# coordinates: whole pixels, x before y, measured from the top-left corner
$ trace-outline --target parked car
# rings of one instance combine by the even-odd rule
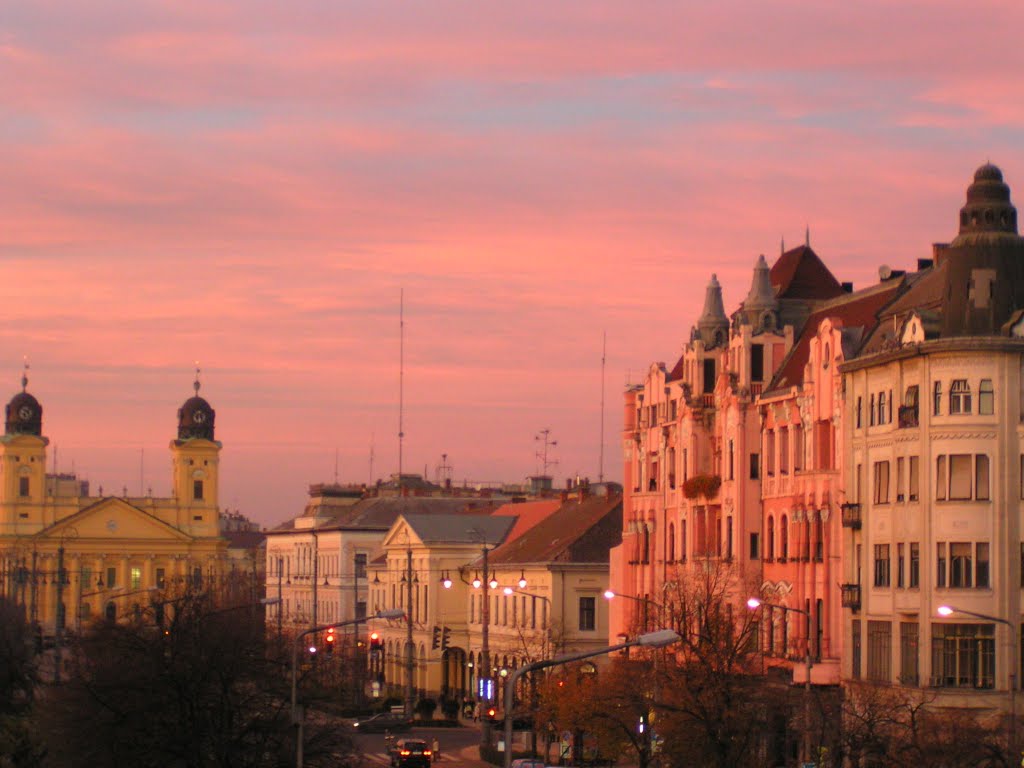
[[[411,722],[402,715],[396,713],[387,712],[377,714],[367,718],[358,720],[353,723],[353,728],[360,733],[383,733],[387,731],[396,732],[403,732],[411,729]]]
[[[432,751],[427,742],[420,739],[400,739],[396,743],[391,754],[391,762],[392,768],[430,768],[432,759]]]
[[[512,761],[511,768],[546,768],[546,764],[544,761],[534,758],[517,758]]]

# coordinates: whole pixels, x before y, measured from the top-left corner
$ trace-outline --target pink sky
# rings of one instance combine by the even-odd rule
[[[812,244],[840,279],[868,285],[883,262],[904,269],[952,235],[972,170],[990,158],[1020,198],[1023,194],[1024,6],[1018,2],[599,2],[294,2],[0,2],[0,270],[5,321],[0,328],[0,378],[14,394],[25,354],[60,470],[74,469],[108,492],[169,492],[169,443],[198,359],[223,445],[222,503],[270,526],[300,513],[308,483],[333,480],[336,450],[341,481],[368,481],[370,445],[375,444],[374,478],[397,470],[398,303],[404,288],[406,316],[405,467],[431,475],[445,452],[457,479],[519,481],[537,470],[535,433],[551,428],[557,477],[598,474],[602,332],[607,332],[605,475],[620,479],[621,389],[652,361],[673,362],[698,314],[709,274],[717,271],[730,312],[745,294],[756,257],[801,242],[809,224]]]

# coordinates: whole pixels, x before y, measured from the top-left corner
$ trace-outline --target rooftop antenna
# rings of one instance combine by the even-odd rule
[[[452,479],[453,467],[448,462],[448,453],[442,453],[441,457],[441,461],[436,470],[436,480],[439,485],[443,485]]]
[[[140,497],[143,496],[145,487],[144,482],[144,446],[140,450],[140,464],[139,468],[140,476]]]
[[[399,412],[398,453],[398,490],[400,496],[402,489],[403,453],[403,446],[404,432],[403,427],[404,405],[404,288],[400,288],[400,355],[399,388]]]
[[[369,457],[369,485],[373,485],[373,469],[375,454],[375,449],[374,445],[375,441],[375,433],[371,431],[371,439]]]
[[[606,338],[607,334],[604,330],[602,342],[601,373],[601,390],[600,413],[600,439],[599,462],[598,481],[603,483],[603,470],[605,435],[604,436],[605,408],[605,382],[606,360]]]
[[[542,441],[542,450],[536,453],[536,458],[540,459],[542,463],[542,476],[548,476],[548,467],[557,465],[559,462],[553,459],[549,460],[548,455],[548,450],[558,445],[557,441],[549,439],[551,430],[549,428],[545,428],[535,435],[535,441]]]
[[[339,458],[339,454],[337,446],[335,451],[334,472],[334,483],[338,485],[339,479],[338,464]]]

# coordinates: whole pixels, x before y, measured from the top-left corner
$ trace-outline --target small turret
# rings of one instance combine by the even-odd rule
[[[707,287],[703,311],[698,322],[695,336],[703,341],[705,348],[711,349],[725,344],[728,338],[729,322],[724,310],[721,286],[717,280],[716,274],[712,274],[711,279]]]
[[[751,325],[755,334],[767,331],[773,331],[777,329],[778,308],[779,303],[771,283],[770,271],[763,253],[758,259],[754,268],[751,289],[743,303],[741,310],[746,322]]]

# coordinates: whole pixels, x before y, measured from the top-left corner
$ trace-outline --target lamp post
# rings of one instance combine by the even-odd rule
[[[306,636],[329,629],[350,625],[373,619],[397,619],[405,615],[405,611],[401,609],[385,609],[365,619],[359,618],[313,627],[298,634],[293,641],[291,671],[291,713],[292,723],[297,726],[296,745],[296,768],[302,768],[303,762],[303,713],[299,710],[297,694],[297,673],[299,648],[301,642]]]
[[[748,608],[752,610],[767,606],[803,615],[805,619],[806,633],[806,648],[805,652],[806,672],[804,691],[804,734],[802,751],[804,761],[810,760],[810,715],[812,658],[811,653],[811,616],[809,611],[801,609],[763,601],[755,597],[750,597],[747,601]]]
[[[619,593],[609,589],[602,593],[606,600],[610,601],[617,597],[635,601],[644,605],[644,618],[643,625],[646,630],[649,618],[646,607],[648,605],[652,605],[659,610],[663,614],[664,610],[664,606],[660,603],[648,597],[635,596],[623,593]]]
[[[518,668],[509,676],[505,684],[504,699],[504,768],[510,768],[512,757],[511,743],[512,735],[512,711],[514,707],[514,695],[516,683],[520,677],[528,672],[610,653],[634,646],[657,648],[663,647],[679,641],[682,637],[672,630],[665,629],[641,635],[634,640],[601,649],[564,655],[551,659],[534,662]]]
[[[1009,688],[1011,711],[1010,733],[1009,733],[1011,760],[1017,753],[1017,720],[1016,709],[1017,671],[1019,663],[1018,642],[1018,631],[1014,624],[1006,619],[947,605],[940,605],[936,612],[943,617],[948,617],[956,613],[987,621],[991,621],[1005,625],[1008,629],[1011,641],[1011,652],[1012,656],[1009,675]]]

